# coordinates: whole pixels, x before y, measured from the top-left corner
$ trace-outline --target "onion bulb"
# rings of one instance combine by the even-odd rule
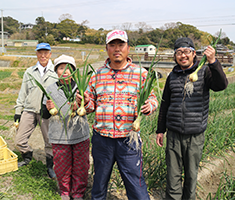
[[[195,73],[190,74],[189,76],[189,80],[192,82],[196,82],[198,80],[198,76],[197,73],[193,72]]]
[[[137,132],[140,131],[140,126],[141,118],[139,115],[136,120],[133,122],[132,127],[133,131]]]
[[[85,106],[82,106],[77,109],[77,113],[79,116],[83,116],[86,115],[86,111],[84,107]]]
[[[16,122],[14,122],[13,126],[17,128],[19,127],[19,120],[17,118]]]
[[[50,109],[49,113],[53,116],[57,115],[58,111],[55,107],[51,109]]]

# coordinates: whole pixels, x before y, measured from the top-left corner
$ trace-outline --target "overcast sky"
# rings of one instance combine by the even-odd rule
[[[38,17],[43,16],[47,22],[59,22],[59,17],[63,14],[70,14],[76,23],[80,23],[85,20],[89,20],[88,27],[96,29],[103,28],[107,30],[110,30],[125,23],[129,23],[133,24],[133,30],[138,22],[144,22],[153,28],[161,28],[165,23],[178,22],[195,26],[200,30],[205,31],[213,35],[221,29],[235,44],[235,0],[196,0],[146,0],[66,0],[40,0],[36,1],[28,0],[1,0],[0,8],[3,12],[4,17],[9,16],[23,23],[31,23],[35,24],[35,19]]]

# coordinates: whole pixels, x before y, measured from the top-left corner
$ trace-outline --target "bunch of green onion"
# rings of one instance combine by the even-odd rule
[[[53,116],[57,115],[58,113],[58,107],[55,103],[55,102],[52,98],[49,93],[47,93],[43,86],[29,73],[27,74],[29,75],[31,79],[33,79],[35,83],[47,98],[48,100],[52,100],[53,104],[54,102],[55,107],[51,109],[50,109],[49,113]]]
[[[84,92],[85,92],[87,88],[93,72],[95,73],[95,71],[93,67],[89,64],[87,64],[87,60],[89,56],[90,55],[88,55],[83,66],[83,70],[82,74],[80,73],[78,69],[77,69],[73,75],[73,77],[77,85],[77,87],[79,92],[82,97],[81,104],[79,108],[77,109],[77,113],[79,116],[83,116],[86,115],[85,104]],[[89,66],[90,67],[92,71],[87,71],[89,70]]]
[[[203,67],[207,60],[206,54],[205,56],[204,54],[201,60],[198,65],[198,67],[193,73],[189,75],[189,80],[192,82],[194,82],[198,80],[198,71]],[[210,45],[215,49],[216,49],[216,45],[218,42],[220,38],[221,34],[221,29],[218,37],[216,41],[214,37],[210,35],[212,37],[212,41],[209,41]]]
[[[87,64],[88,56],[89,58],[90,52],[86,59],[83,66],[83,71],[81,74],[78,68],[74,72],[73,70],[70,65],[71,64],[67,64],[65,69],[62,75],[59,79],[59,80],[63,80],[64,83],[66,78],[67,79],[71,77],[75,81],[77,88],[79,92],[82,97],[81,104],[79,108],[77,110],[77,114],[81,117],[87,114],[86,113],[84,102],[84,93],[86,90],[88,86],[90,79],[92,75],[92,72],[95,72],[94,68],[89,64]],[[66,104],[68,101],[72,106],[75,102],[77,105],[77,102],[75,100],[75,94],[76,90],[72,91],[71,83],[69,81],[68,87],[67,87],[64,85],[63,84],[60,88],[64,91],[65,97],[66,95],[67,100],[62,106]],[[67,69],[68,68],[70,69],[71,75],[64,78],[63,75]],[[76,113],[72,111],[72,107],[70,111],[70,116],[73,117],[76,115]],[[89,71],[89,66],[92,70],[93,71]]]
[[[140,65],[140,74],[139,85],[139,89],[137,97],[137,117],[135,121],[133,122],[132,127],[133,131],[138,132],[140,129],[141,116],[142,116],[141,108],[145,103],[154,87],[154,84],[157,78],[156,76],[156,72],[154,71],[153,66],[156,65],[159,60],[155,62],[156,55],[157,55],[162,38],[161,38],[154,56],[150,66],[148,72],[146,79],[143,85],[142,84],[142,68]]]
[[[76,73],[76,69],[74,72],[71,66],[69,65],[71,64],[67,64],[61,76],[61,77],[58,78],[60,81],[61,79],[64,84],[61,84],[59,87],[59,89],[62,89],[67,99],[65,103],[60,107],[60,109],[67,103],[69,103],[71,106],[69,110],[67,111],[66,115],[67,115],[69,111],[69,116],[73,118],[74,116],[75,118],[76,112],[73,111],[73,106],[75,102],[76,104],[75,97],[76,89],[73,91],[71,83],[71,81],[68,81],[68,86],[64,83],[66,83],[66,79],[70,78],[71,76],[74,80],[74,74]],[[66,71],[68,69],[68,67],[71,73],[72,74],[66,77],[63,77],[63,75]]]
[[[67,126],[66,122],[65,117],[61,111],[60,113],[60,110],[63,105],[59,108],[49,93],[47,93],[43,86],[29,73],[28,74],[31,78],[32,80],[29,81],[32,81],[33,80],[35,83],[47,98],[48,100],[52,100],[53,103],[55,107],[49,110],[49,112],[52,116],[56,116],[59,112],[59,114],[63,120],[65,132],[67,136]],[[66,102],[67,104],[67,101]]]

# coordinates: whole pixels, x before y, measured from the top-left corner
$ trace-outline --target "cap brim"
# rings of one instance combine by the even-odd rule
[[[59,65],[63,63],[70,64],[73,68],[75,72],[76,68],[76,65],[73,65],[76,63],[73,63],[67,60],[60,60],[59,62],[55,64],[54,69],[55,72],[58,66]]]
[[[127,39],[124,38],[119,36],[114,36],[116,37],[113,37],[106,41],[106,45],[107,44],[116,39],[119,39],[125,42],[127,42]]]
[[[51,50],[51,48],[36,48],[35,51],[42,50]]]

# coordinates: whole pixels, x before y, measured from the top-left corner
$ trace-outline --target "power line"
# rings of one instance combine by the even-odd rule
[[[192,24],[192,23],[205,22],[211,22],[226,21],[235,20],[235,16],[235,15],[230,15],[226,16],[220,16],[206,17],[192,18],[176,19],[163,20],[145,21],[146,25],[152,25],[163,24],[175,22],[187,21]],[[98,27],[105,26],[113,26],[117,24],[130,23],[139,23],[136,21],[131,21],[127,22],[119,22],[111,23],[101,24],[103,23],[95,24],[90,24],[90,26],[100,26]],[[212,18],[212,20],[197,20],[200,19],[206,19]],[[225,18],[228,17],[231,19],[221,19],[221,18]],[[216,18],[220,18],[220,19],[216,19]],[[234,19],[232,19],[233,17]],[[192,20],[193,19],[193,22]]]
[[[12,11],[29,10],[27,11],[36,10],[49,10],[53,8],[60,8],[71,7],[75,7],[79,6],[79,7],[88,5],[92,5],[94,4],[106,2],[106,0],[95,0],[91,1],[87,1],[75,4],[71,4],[59,5],[55,5],[49,6],[49,5],[45,7],[30,7],[24,8],[26,7],[22,8],[6,8],[2,10]]]
[[[215,24],[201,25],[197,25],[197,27],[203,27],[216,26],[224,26],[235,25],[235,23],[230,23],[232,24]]]

